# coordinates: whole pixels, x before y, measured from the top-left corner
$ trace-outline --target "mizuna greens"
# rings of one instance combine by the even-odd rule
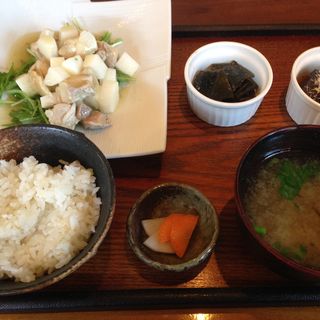
[[[18,69],[15,69],[13,65],[8,72],[4,72],[0,73],[0,96],[5,98],[0,100],[0,105],[8,105],[12,106],[12,110],[10,111],[11,123],[5,124],[5,126],[17,125],[21,124],[44,123],[49,123],[49,122],[40,104],[39,96],[34,97],[30,97],[19,88],[15,80],[19,76],[24,73],[28,71],[35,61],[35,58],[31,56],[29,60],[21,65]]]

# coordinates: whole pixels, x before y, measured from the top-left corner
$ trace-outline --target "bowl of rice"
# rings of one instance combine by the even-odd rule
[[[0,295],[6,295],[24,293],[41,289],[57,282],[73,272],[94,255],[109,230],[113,216],[115,204],[115,187],[113,175],[110,165],[101,151],[81,133],[53,125],[24,125],[0,130],[0,255]]]

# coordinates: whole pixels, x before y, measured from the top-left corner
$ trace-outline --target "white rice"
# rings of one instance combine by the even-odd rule
[[[18,165],[15,160],[8,161],[0,160],[0,277],[13,277],[16,281],[29,282],[46,273],[50,273],[66,264],[86,246],[89,237],[94,231],[99,215],[101,201],[96,194],[98,190],[95,184],[95,178],[91,169],[85,169],[78,161],[62,166],[52,167],[44,163],[40,163],[31,155]]]

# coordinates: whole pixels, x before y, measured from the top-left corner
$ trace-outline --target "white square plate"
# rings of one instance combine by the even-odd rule
[[[9,0],[1,8],[7,12],[0,20],[0,42],[2,48],[0,52],[0,69],[9,68],[6,64],[11,47],[16,41],[27,33],[36,32],[49,28],[56,30],[60,28],[62,24],[75,18],[79,21],[81,26],[92,32],[110,31],[114,37],[121,37],[124,42],[123,48],[139,62],[140,68],[135,77],[135,81],[122,91],[119,105],[111,117],[112,126],[102,131],[84,131],[85,135],[95,143],[103,152],[107,158],[115,158],[145,155],[164,152],[166,146],[167,124],[167,82],[170,77],[171,61],[171,0],[128,0],[101,2],[62,0],[43,1],[39,0]]]

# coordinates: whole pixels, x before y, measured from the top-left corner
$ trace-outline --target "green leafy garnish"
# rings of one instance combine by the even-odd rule
[[[134,80],[134,77],[131,76],[117,69],[116,72],[117,81],[118,81],[120,85],[123,85],[128,83],[129,82]]]
[[[101,37],[100,40],[105,42],[111,46],[114,47],[122,43],[123,42],[122,39],[118,38],[113,40],[111,32],[106,31]],[[117,69],[117,81],[118,81],[120,85],[124,85],[134,80],[134,78],[133,77],[129,75],[124,73]]]
[[[12,104],[11,102],[12,109],[9,114],[11,118],[12,123],[7,126],[14,125],[26,124],[39,123],[49,123],[49,122],[41,106],[39,98],[31,98],[24,93],[24,92],[19,89],[14,89],[7,92],[9,96],[13,99]]]
[[[123,41],[123,40],[119,38],[114,39],[113,41],[111,32],[108,32],[108,31],[104,33],[103,34],[100,39],[100,40],[105,42],[112,46],[116,46],[124,42]]]
[[[294,249],[287,247],[282,246],[280,242],[275,242],[273,245],[275,249],[276,249],[284,256],[291,259],[299,261],[303,261],[307,253],[307,249],[304,245],[300,245],[297,249]]]
[[[34,57],[30,57],[30,59],[24,63],[16,70],[12,65],[8,72],[0,73],[0,97],[2,97],[5,93],[6,97],[4,100],[0,100],[0,104],[5,105],[10,105],[11,109],[9,113],[11,119],[11,123],[5,124],[3,126],[10,126],[22,124],[41,123],[48,123],[48,120],[41,106],[39,97],[30,97],[21,90],[16,83],[15,79],[20,75],[28,71],[29,69],[35,61]]]
[[[14,88],[16,85],[15,80],[14,82],[15,76],[15,72],[13,68],[12,66],[8,72],[1,72],[0,75],[0,98],[6,90]]]
[[[257,233],[262,236],[266,235],[267,231],[265,227],[264,229],[264,227],[255,225],[254,228]]]
[[[302,165],[299,165],[287,159],[284,159],[278,173],[278,177],[281,183],[280,188],[280,193],[285,199],[291,200],[295,198],[298,194],[303,184],[309,179],[317,174],[320,170],[319,165],[313,162],[309,162]]]
[[[35,61],[35,57],[30,57],[30,59],[24,63],[17,69],[15,70],[14,66],[12,65],[8,72],[1,72],[0,75],[0,98],[3,94],[3,93],[7,91],[18,87],[15,81],[16,77],[26,72]]]

